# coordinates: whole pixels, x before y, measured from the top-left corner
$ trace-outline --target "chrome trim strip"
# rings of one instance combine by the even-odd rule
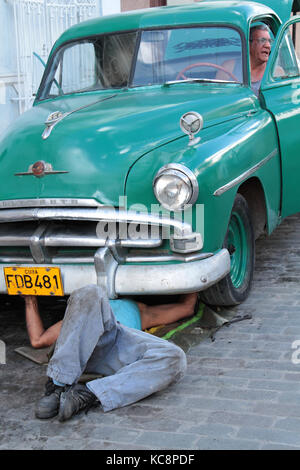
[[[132,211],[120,210],[114,210],[110,208],[102,207],[95,208],[87,208],[83,209],[79,208],[36,208],[14,209],[8,210],[4,209],[0,211],[0,223],[17,222],[35,220],[71,220],[92,221],[121,222],[142,224],[143,225],[148,224],[165,227],[172,227],[177,235],[181,236],[190,235],[193,233],[191,225],[178,220],[147,213],[137,213]]]
[[[12,265],[10,264],[16,265],[18,266],[24,264],[22,263],[28,264],[26,263],[31,263],[30,266],[35,265],[34,260],[32,259],[28,256],[17,256],[9,255],[11,256],[3,255],[0,258],[0,264],[7,264]]]
[[[165,262],[179,261],[185,263],[196,261],[208,258],[214,255],[211,253],[200,253],[184,255],[177,253],[176,254],[162,255],[134,255],[128,254],[130,255],[125,256],[125,262],[128,263],[138,263],[136,262],[142,263],[147,262],[151,263],[160,262],[160,263]]]
[[[56,254],[52,256],[47,253],[47,259],[41,262],[42,257],[37,256],[41,253],[37,252],[32,252],[32,257],[24,255],[17,256],[13,254],[11,255],[0,255],[0,263],[29,263],[34,264],[38,263],[61,264],[94,264],[94,255],[82,253],[82,255],[70,253],[70,255],[64,254],[60,255]],[[148,255],[130,254],[126,254],[121,258],[118,256],[114,256],[119,263],[157,263],[179,261],[183,263],[188,263],[205,259],[213,256],[213,253],[200,253],[184,255],[178,254],[161,254],[156,254]],[[105,247],[105,244],[97,250]],[[115,255],[114,251],[111,252]]]
[[[45,250],[42,246],[43,242],[43,235],[46,230],[47,230],[48,224],[49,223],[42,223],[36,230],[30,238],[30,250],[35,263],[42,263],[46,262],[45,254]]]
[[[0,209],[10,208],[45,207],[69,206],[72,207],[103,207],[103,205],[99,203],[95,200],[91,199],[58,198],[47,198],[43,199],[26,199],[10,200],[6,200],[0,201]]]
[[[66,117],[78,111],[82,110],[99,103],[108,100],[118,95],[115,94],[101,99],[100,99],[88,104],[75,109],[69,112],[62,113],[61,111],[57,111],[49,115],[46,122],[45,121],[45,126],[46,126],[42,134],[42,138],[45,140],[49,137],[54,127],[61,121]],[[55,117],[56,114],[56,119]]]
[[[215,196],[220,196],[224,193],[240,183],[254,173],[271,159],[276,156],[278,152],[275,148],[271,153],[260,162],[230,182],[216,190],[213,194]]]
[[[107,241],[106,239],[87,237],[71,237],[67,238],[50,236],[43,234],[41,246],[46,247],[58,247],[65,248],[63,247],[91,248],[102,247],[106,245]],[[121,247],[130,248],[143,248],[147,249],[160,247],[162,244],[162,239],[136,240],[126,239],[116,241]],[[32,241],[30,236],[26,237],[9,237],[7,236],[3,237],[0,233],[0,247],[16,247],[21,246],[30,247]],[[1,253],[0,258],[1,260]]]
[[[48,170],[50,171],[45,170],[42,175],[39,176],[35,175],[34,174],[32,171],[28,170],[27,172],[23,172],[15,173],[14,176],[29,176],[42,177],[46,175],[63,174],[69,173],[69,171],[60,171]]]
[[[168,81],[163,84],[163,86],[168,86],[176,84],[189,83],[212,83],[222,84],[227,83],[240,84],[240,82],[223,80],[218,80],[216,79],[214,80],[202,78],[201,79],[197,78],[189,78],[191,79],[178,80]]]
[[[49,236],[46,234],[44,238],[44,246],[51,247],[92,247],[104,247],[107,243],[107,239],[94,237],[77,237],[73,236],[68,238],[58,237],[54,235]],[[117,240],[117,242],[121,247],[132,248],[156,248],[162,245],[162,239],[150,239],[146,240],[140,239],[135,240],[127,239],[122,240]],[[0,237],[0,247],[1,245],[1,235]]]

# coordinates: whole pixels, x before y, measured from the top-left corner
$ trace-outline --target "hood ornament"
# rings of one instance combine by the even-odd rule
[[[68,112],[64,113],[60,111],[56,111],[50,114],[45,122],[46,127],[43,132],[42,137],[45,141],[50,135],[55,125],[67,116],[76,112],[84,109],[113,98],[118,95],[115,94],[95,101],[96,102],[89,103],[73,110]]]
[[[180,122],[180,126],[182,131],[189,136],[189,142],[188,146],[192,146],[196,144],[201,141],[200,137],[195,138],[195,135],[199,132],[200,132],[203,127],[204,121],[202,115],[196,112],[192,111],[186,113],[181,117]]]
[[[44,140],[48,138],[50,135],[55,125],[59,122],[66,116],[71,113],[63,113],[60,111],[56,111],[50,114],[45,122],[46,127],[43,132],[42,137]]]
[[[54,171],[52,165],[41,160],[34,163],[34,164],[30,165],[27,172],[23,172],[15,173],[15,176],[34,176],[38,178],[40,178],[46,175],[57,174],[70,173],[67,171]]]

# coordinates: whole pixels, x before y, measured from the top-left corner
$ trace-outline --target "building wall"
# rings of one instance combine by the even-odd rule
[[[169,5],[176,5],[192,3],[198,0],[168,0],[167,3]]]
[[[161,6],[172,5],[177,5],[189,3],[193,3],[195,1],[202,1],[200,0],[121,0],[121,11],[126,11],[130,10],[141,9],[151,7]]]
[[[137,9],[141,9],[146,8],[150,6],[150,0],[121,0],[121,10],[124,11],[128,11]]]
[[[121,11],[126,11],[140,9],[148,8],[152,7],[163,6],[167,5],[167,0],[121,0]]]

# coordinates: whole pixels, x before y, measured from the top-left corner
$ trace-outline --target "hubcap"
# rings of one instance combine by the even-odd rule
[[[243,284],[247,270],[247,265],[249,250],[246,231],[242,220],[240,216],[235,211],[231,217],[228,232],[227,246],[230,247],[231,263],[231,267],[230,274],[232,283],[235,288],[239,288]]]

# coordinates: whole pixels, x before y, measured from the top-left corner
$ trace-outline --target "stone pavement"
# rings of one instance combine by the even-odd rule
[[[99,410],[92,410],[86,415],[77,416],[67,423],[58,423],[55,418],[45,422],[34,419],[34,404],[43,392],[45,366],[39,366],[16,354],[14,348],[25,344],[26,338],[22,300],[4,297],[0,306],[0,339],[5,341],[7,348],[7,365],[0,365],[0,449],[95,449],[114,450],[153,449],[300,449],[300,362],[300,321],[300,214],[286,219],[270,238],[258,240],[256,268],[252,292],[248,300],[242,305],[219,314],[242,316],[251,314],[252,318],[224,326],[215,333],[214,341],[202,334],[202,329],[196,326],[186,335],[181,335],[176,340],[187,350],[188,364],[187,374],[181,382],[134,405],[104,414]],[[52,323],[53,309],[58,320],[64,309],[63,302],[60,309],[54,303],[44,319]]]

